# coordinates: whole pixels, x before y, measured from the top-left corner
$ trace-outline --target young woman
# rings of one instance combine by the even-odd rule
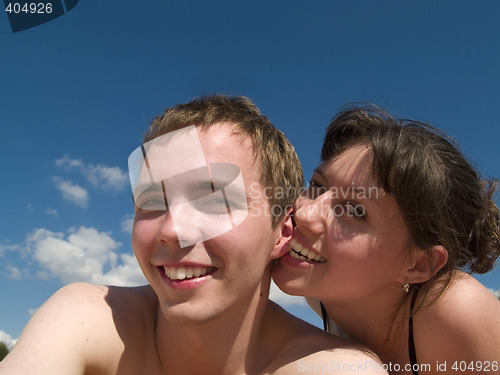
[[[296,226],[290,252],[278,261],[273,273],[274,281],[285,293],[307,296],[310,304],[323,318],[325,329],[365,344],[378,354],[391,373],[403,374],[500,373],[500,303],[494,295],[468,274],[491,271],[500,252],[499,211],[493,200],[497,182],[482,180],[460,152],[452,140],[427,124],[393,119],[389,114],[374,106],[349,108],[337,115],[327,129],[321,155],[322,163],[315,170],[309,187],[297,201],[294,214]]]

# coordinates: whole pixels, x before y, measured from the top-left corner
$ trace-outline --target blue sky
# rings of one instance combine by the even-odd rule
[[[196,96],[218,92],[249,96],[288,137],[296,147],[308,179],[319,160],[321,142],[326,125],[339,108],[349,102],[372,102],[382,106],[398,117],[412,118],[438,126],[455,138],[485,177],[500,177],[498,150],[500,115],[498,109],[500,77],[500,3],[493,0],[479,2],[463,1],[309,1],[189,1],[110,1],[82,0],[72,11],[50,22],[18,33],[12,33],[6,13],[0,14],[0,170],[2,177],[0,187],[0,335],[5,340],[16,339],[34,311],[63,284],[76,281],[135,284],[143,282],[130,248],[130,222],[133,212],[130,189],[127,184],[127,156],[140,145],[142,134],[152,118],[169,106],[189,100]],[[285,298],[273,292],[273,296],[295,314],[318,325],[320,320],[296,299]],[[500,290],[500,268],[478,279],[494,292]]]

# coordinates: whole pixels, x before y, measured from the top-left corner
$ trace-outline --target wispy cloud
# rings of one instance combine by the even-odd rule
[[[64,284],[78,281],[82,281],[100,284],[125,285],[141,285],[147,283],[133,255],[115,253],[121,244],[113,239],[108,233],[100,232],[94,228],[82,227],[70,230],[68,234],[53,232],[43,228],[34,231],[28,235],[27,242],[29,252],[42,269],[48,271],[51,276],[59,278]]]
[[[76,168],[82,168],[84,167],[84,163],[79,159],[71,159],[68,155],[64,155],[62,158],[54,160],[57,167],[61,167],[67,170],[70,170]]]
[[[23,278],[22,275],[21,271],[17,267],[8,265],[4,268],[7,270],[7,278],[14,280],[20,280]]]
[[[45,211],[46,214],[53,216],[58,217],[59,215],[58,211],[55,209],[47,208]]]
[[[76,170],[86,177],[87,181],[95,187],[106,190],[111,190],[118,191],[123,189],[128,183],[128,174],[119,167],[111,167],[101,164],[94,165],[85,163],[79,159],[73,159],[68,155],[66,155],[55,161],[56,166],[69,171],[72,170]]]
[[[6,344],[9,349],[11,349],[14,345],[16,343],[17,339],[12,339],[11,335],[1,330],[0,331],[0,342],[2,342]]]
[[[276,285],[273,280],[271,283],[269,298],[278,304],[282,306],[287,307],[294,305],[298,305],[307,306],[306,300],[302,297],[288,295],[281,291]]]
[[[4,245],[0,244],[0,257],[4,256],[4,254],[8,251],[14,251],[18,249],[19,247],[19,245]]]
[[[63,198],[83,208],[87,206],[89,201],[88,194],[87,190],[78,185],[74,184],[71,181],[65,180],[57,176],[52,179],[56,187],[62,194]]]
[[[101,188],[107,190],[120,190],[126,186],[128,181],[128,175],[123,172],[119,167],[109,167],[99,164],[95,166],[89,164],[85,171],[86,178],[93,186]]]
[[[121,226],[122,232],[130,234],[132,233],[133,224],[134,220],[134,215],[132,214],[128,214],[124,216],[121,221]]]
[[[496,290],[489,288],[489,289],[496,297],[500,299],[500,288],[497,290]]]
[[[37,312],[39,308],[31,308],[27,310],[28,314],[31,316],[32,316]]]

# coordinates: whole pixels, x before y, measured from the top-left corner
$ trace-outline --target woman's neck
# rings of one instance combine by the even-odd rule
[[[409,299],[402,304],[404,296],[401,291],[395,290],[391,297],[371,296],[362,298],[358,300],[340,301],[322,301],[328,314],[344,333],[352,339],[369,347],[381,358],[384,363],[405,361],[407,353]]]

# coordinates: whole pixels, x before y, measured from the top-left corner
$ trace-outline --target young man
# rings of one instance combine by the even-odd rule
[[[145,137],[145,144],[133,152],[128,161],[136,212],[132,236],[133,250],[150,285],[136,288],[124,288],[77,284],[64,287],[42,306],[26,328],[12,352],[0,365],[0,375],[33,374],[61,375],[122,374],[212,374],[216,375],[255,374],[293,374],[309,371],[317,373],[384,373],[379,361],[362,348],[356,348],[290,315],[268,299],[271,263],[289,250],[288,242],[293,231],[291,220],[287,214],[302,186],[302,170],[294,150],[283,134],[272,125],[247,98],[214,96],[195,100],[169,109],[154,121]]]

